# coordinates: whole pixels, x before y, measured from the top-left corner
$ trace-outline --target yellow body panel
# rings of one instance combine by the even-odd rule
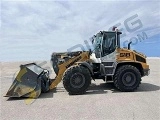
[[[148,66],[146,62],[144,62],[146,63],[142,62],[136,60],[136,55],[139,56],[146,60],[146,56],[133,50],[131,50],[123,48],[118,48],[117,50],[117,54],[116,61],[120,63],[121,62],[129,62],[140,63],[141,64],[143,69],[149,69],[149,64]]]
[[[117,50],[117,57],[116,61],[118,62],[125,61],[130,61],[128,62],[134,61],[134,56],[131,50],[119,48]]]

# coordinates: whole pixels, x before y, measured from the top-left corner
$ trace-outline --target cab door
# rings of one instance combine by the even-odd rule
[[[117,37],[116,32],[106,32],[105,34],[104,32],[103,39],[101,46],[101,62],[105,68],[106,75],[113,75],[114,73],[114,71],[116,67],[116,48],[118,47],[117,44]]]

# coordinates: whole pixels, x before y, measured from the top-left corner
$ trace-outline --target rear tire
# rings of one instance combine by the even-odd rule
[[[120,91],[129,92],[136,90],[138,88],[141,81],[141,74],[137,68],[131,65],[124,65],[120,67],[116,70],[114,77],[114,84]]]
[[[63,76],[63,82],[64,88],[70,93],[68,94],[76,95],[85,93],[91,82],[91,77],[90,73],[88,69],[82,66],[78,65],[74,66],[73,66],[67,69]]]

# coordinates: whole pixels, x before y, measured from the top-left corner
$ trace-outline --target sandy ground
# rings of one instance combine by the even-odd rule
[[[0,110],[1,115],[0,119],[3,120],[45,120],[43,119],[50,120],[66,120],[64,119],[73,120],[83,120],[87,119],[92,120],[104,120],[102,119],[109,120],[160,120],[160,58],[149,58],[148,61],[152,73],[148,76],[143,78],[142,83],[136,92],[121,92],[117,91],[112,83],[106,83],[101,80],[93,81],[92,80],[92,84],[86,94],[82,95],[73,96],[69,96],[61,84],[59,84],[56,90],[53,90],[48,93],[43,94],[31,104],[26,105],[26,99],[17,99],[2,97],[5,95],[13,80],[13,76],[15,76],[15,72],[19,70],[19,65],[27,62],[0,63],[0,92],[1,97]],[[54,74],[49,63],[48,63],[44,62],[38,62],[41,66],[49,69],[52,73],[51,77],[54,77]]]

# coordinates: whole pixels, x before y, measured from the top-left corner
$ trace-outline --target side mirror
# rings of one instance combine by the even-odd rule
[[[89,50],[89,55],[91,55],[93,51],[90,49]]]

